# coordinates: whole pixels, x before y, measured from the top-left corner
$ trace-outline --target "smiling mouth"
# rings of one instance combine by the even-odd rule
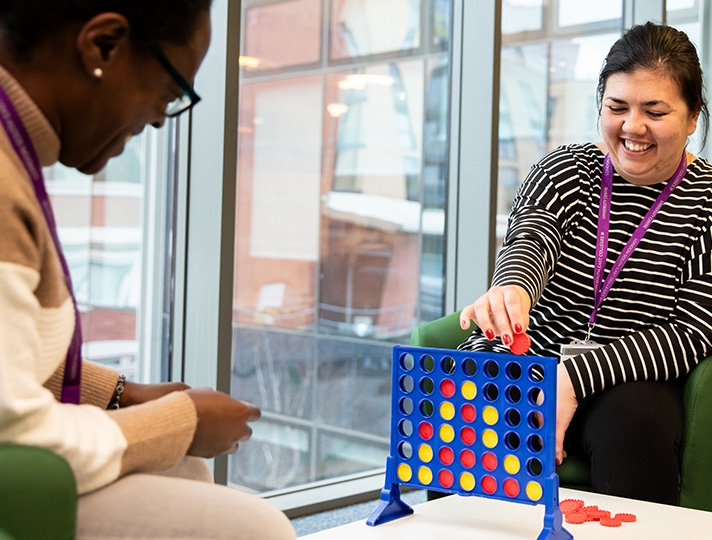
[[[653,144],[637,144],[630,141],[624,138],[623,143],[626,149],[633,152],[642,152],[650,148]]]

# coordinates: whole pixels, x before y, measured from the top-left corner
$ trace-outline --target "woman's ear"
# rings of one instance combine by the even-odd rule
[[[97,15],[85,23],[80,30],[76,40],[76,45],[85,73],[90,76],[97,77],[97,73],[103,73],[115,63],[119,55],[129,50],[130,44],[130,26],[128,20],[122,14],[108,12]]]

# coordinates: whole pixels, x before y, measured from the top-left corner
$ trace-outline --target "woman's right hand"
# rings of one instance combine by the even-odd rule
[[[252,430],[248,424],[259,419],[261,415],[260,408],[247,402],[235,400],[226,394],[207,388],[198,388],[185,391],[192,399],[197,411],[197,425],[193,440],[188,450],[188,455],[210,458],[220,455],[232,453],[237,450],[239,442],[248,440],[252,434]]]
[[[513,341],[513,335],[522,333],[527,330],[529,322],[529,311],[531,307],[531,299],[523,287],[516,285],[508,285],[500,287],[496,286],[491,288],[473,303],[462,310],[460,317],[461,328],[466,329],[470,327],[470,320],[473,320],[490,340],[500,335],[505,346],[510,346]]]

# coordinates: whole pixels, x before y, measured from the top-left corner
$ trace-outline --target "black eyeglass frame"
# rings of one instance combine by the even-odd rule
[[[198,103],[201,99],[191,84],[186,81],[185,79],[167,58],[160,47],[156,44],[148,40],[144,40],[146,46],[164,68],[171,76],[181,89],[185,95],[191,100],[188,105],[174,112],[170,113],[166,112],[166,117],[176,117],[189,110]]]

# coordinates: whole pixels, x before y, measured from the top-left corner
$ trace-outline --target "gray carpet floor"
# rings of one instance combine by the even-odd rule
[[[299,538],[303,536],[349,523],[362,520],[367,519],[377,506],[379,501],[375,500],[328,511],[293,519],[292,523]],[[426,501],[426,490],[417,490],[402,494],[402,500],[410,505],[418,504]]]

